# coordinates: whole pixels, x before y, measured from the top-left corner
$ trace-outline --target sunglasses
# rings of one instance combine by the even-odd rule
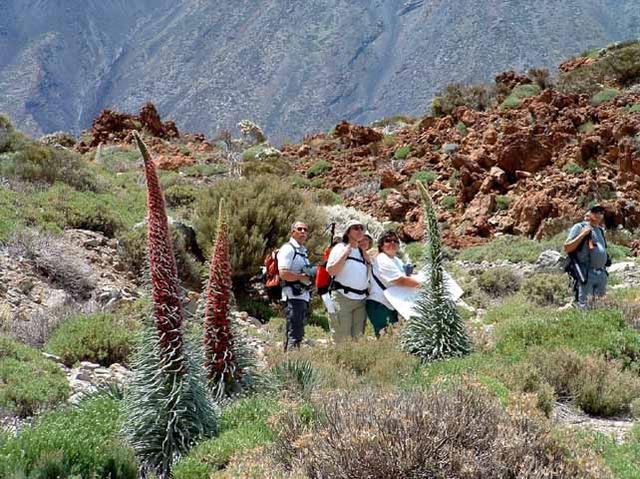
[[[351,226],[351,229],[357,230],[361,231],[364,230],[364,226],[362,225],[355,225]]]
[[[298,227],[295,229],[299,232],[307,232],[308,230],[308,228],[304,227]]]

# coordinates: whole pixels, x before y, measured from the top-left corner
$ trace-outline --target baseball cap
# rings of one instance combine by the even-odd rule
[[[605,213],[605,209],[602,205],[596,204],[588,209],[588,212],[600,214],[604,214]]]

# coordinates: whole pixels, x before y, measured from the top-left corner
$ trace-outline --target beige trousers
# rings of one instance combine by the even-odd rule
[[[348,298],[339,292],[333,291],[331,295],[336,311],[331,317],[331,324],[333,331],[334,342],[339,343],[349,338],[356,338],[362,336],[365,328],[366,316],[365,300],[356,300]]]

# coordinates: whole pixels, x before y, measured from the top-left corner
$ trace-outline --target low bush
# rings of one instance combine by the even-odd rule
[[[394,154],[394,158],[397,160],[402,160],[406,158],[409,154],[411,151],[411,147],[407,145],[406,145],[397,149]]]
[[[626,111],[629,113],[640,113],[640,103],[636,103],[626,107]]]
[[[174,208],[179,207],[186,207],[192,205],[196,200],[199,194],[199,189],[190,185],[185,185],[177,184],[171,186],[164,191],[167,206]]]
[[[8,241],[9,252],[15,257],[22,257],[31,261],[40,275],[53,284],[69,292],[77,299],[87,300],[96,286],[92,268],[84,258],[85,253],[76,246],[51,233],[34,230],[21,229],[14,231]]]
[[[120,237],[118,247],[118,255],[122,261],[134,275],[140,279],[147,279],[148,271],[147,236],[146,228],[134,228]],[[194,289],[198,289],[202,286],[203,276],[206,272],[203,264],[201,264],[187,248],[186,240],[179,229],[170,226],[172,241],[173,251],[176,261],[179,277],[184,284]]]
[[[495,267],[483,271],[478,278],[478,286],[487,293],[495,297],[498,297],[517,292],[520,286],[521,278],[512,268],[504,267]]]
[[[78,154],[66,148],[50,147],[35,142],[14,129],[8,121],[3,121],[0,133],[0,176],[19,178],[24,181],[39,183],[45,183],[51,185],[57,182],[63,182],[79,190],[96,191],[98,187],[97,178]]]
[[[229,169],[227,165],[218,163],[213,163],[209,164],[199,164],[193,165],[183,169],[182,172],[187,176],[203,178],[220,175],[227,173]]]
[[[424,183],[429,184],[433,182],[437,179],[437,173],[433,171],[429,170],[422,170],[424,171],[419,171],[415,173],[412,177],[412,182],[420,182]]]
[[[269,321],[276,314],[269,303],[255,299],[245,298],[239,298],[237,306],[239,311],[245,311],[251,316],[265,322]]]
[[[500,406],[495,398],[480,387],[464,384],[459,386],[439,387],[425,394],[373,394],[369,391],[342,394],[322,399],[322,404],[314,404],[316,421],[308,425],[298,419],[299,413],[294,411],[281,422],[275,455],[284,469],[293,470],[306,477],[356,478],[363,477],[502,477],[501,471],[514,477],[600,478],[605,471],[592,457],[580,450],[571,450],[569,445],[553,435],[548,423],[522,414],[510,416]]]
[[[508,196],[502,195],[498,195],[496,198],[496,210],[501,211],[503,211],[508,210],[510,203],[510,199]]]
[[[464,249],[459,254],[458,259],[467,261],[478,262],[486,261],[493,262],[503,260],[507,260],[513,262],[520,262],[522,261],[532,263],[536,261],[542,251],[549,249],[559,249],[564,241],[564,235],[541,241],[534,240],[521,236],[515,236],[505,235],[484,244]]]
[[[70,392],[66,376],[57,364],[43,357],[39,351],[5,337],[0,336],[0,390],[0,409],[7,410],[23,417],[53,406],[65,400]]]
[[[494,94],[486,85],[471,85],[451,84],[436,95],[431,105],[432,112],[436,116],[451,115],[456,107],[463,106],[475,110],[482,111],[486,110],[491,105]]]
[[[607,88],[598,93],[594,94],[591,100],[591,103],[596,106],[612,100],[619,95],[619,90],[614,88]]]
[[[327,189],[322,189],[315,192],[315,196],[318,202],[323,205],[338,205],[343,203],[342,199],[340,195],[331,190]]]
[[[291,178],[291,186],[302,189],[311,187],[311,181],[305,177],[298,175],[293,175]]]
[[[136,331],[140,329],[140,323],[135,319],[112,313],[99,313],[90,315],[80,315],[66,321],[58,328],[54,332],[45,348],[52,353],[61,357],[66,366],[70,366],[81,361],[88,361],[106,366],[116,363],[126,363],[136,341]]]
[[[253,178],[264,175],[273,175],[281,177],[289,176],[293,171],[290,163],[285,159],[281,157],[270,157],[272,158],[246,160],[241,164],[242,170],[242,175],[247,178]]]
[[[269,417],[275,413],[278,407],[278,402],[271,398],[263,396],[254,396],[233,403],[223,411],[219,434],[216,438],[204,441],[192,449],[188,455],[177,462],[172,471],[172,475],[177,479],[199,479],[211,476],[226,466],[234,455],[244,454],[249,450],[265,444],[273,440],[273,434],[268,423]]]
[[[324,160],[320,160],[315,162],[312,166],[307,169],[306,174],[307,178],[312,178],[323,174],[331,170],[333,166],[328,161]]]
[[[309,360],[294,358],[288,358],[276,365],[270,370],[279,384],[279,389],[283,390],[287,390],[307,397],[320,383],[320,379],[316,371]]]
[[[424,244],[420,242],[412,242],[414,243],[409,243],[404,246],[404,251],[405,253],[413,264],[422,264],[422,263],[426,257],[426,248]]]
[[[640,335],[625,323],[620,311],[612,310],[591,310],[586,312],[575,310],[555,311],[544,308],[531,308],[528,314],[504,320],[496,326],[496,352],[507,357],[520,357],[530,348],[538,346],[550,349],[565,347],[582,354],[598,354],[610,359],[622,361],[625,367],[629,367],[637,363],[640,358]]]
[[[571,162],[564,165],[563,170],[565,172],[569,174],[580,174],[584,172],[584,168],[577,164],[572,162]]]
[[[11,474],[24,474],[23,477],[44,478],[80,477],[110,479],[136,479],[138,475],[138,466],[133,453],[121,440],[119,436],[121,418],[119,402],[113,399],[98,396],[84,401],[76,408],[69,407],[47,414],[30,427],[26,428],[0,445],[0,477],[19,477]]]
[[[444,196],[441,201],[442,206],[447,209],[451,210],[455,208],[456,202],[457,201],[455,196]]]
[[[465,136],[467,133],[467,127],[462,121],[458,121],[457,125],[456,123],[456,128],[457,130],[460,135]]]
[[[522,284],[522,292],[529,301],[544,306],[559,306],[565,304],[569,298],[569,287],[566,275],[549,273],[533,274],[526,278]]]
[[[278,178],[270,176],[236,180],[224,180],[217,183],[215,187],[206,191],[197,205],[194,221],[199,244],[208,253],[215,236],[219,200],[225,198],[225,205],[231,213],[229,223],[231,251],[231,265],[234,276],[239,277],[253,276],[258,272],[267,253],[279,247],[289,238],[291,223],[295,220],[304,221],[310,228],[310,240],[306,246],[312,253],[320,249],[325,240],[321,236],[326,221],[322,210],[311,201],[309,197],[299,190],[291,190],[289,186]]]
[[[586,413],[601,416],[613,416],[630,413],[632,401],[640,397],[640,378],[635,374],[627,371],[623,371],[620,364],[614,361],[609,361],[600,356],[590,355],[583,357],[565,348],[554,350],[545,350],[534,353],[531,360],[536,366],[545,380],[553,387],[557,396],[561,399],[572,400]]]

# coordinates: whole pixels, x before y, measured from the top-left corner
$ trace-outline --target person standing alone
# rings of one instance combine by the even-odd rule
[[[584,276],[584,281],[577,280],[577,301],[579,309],[586,309],[590,297],[603,297],[606,293],[608,274],[605,268],[610,265],[610,260],[606,250],[607,246],[603,227],[604,207],[597,205],[588,210],[584,221],[576,224],[571,228],[564,246],[565,252],[571,255]]]
[[[285,302],[286,330],[286,337],[284,347],[285,351],[290,347],[299,348],[304,337],[304,328],[308,319],[310,298],[311,278],[303,271],[310,266],[307,250],[304,245],[307,239],[308,228],[305,223],[297,221],[291,226],[291,238],[277,251],[278,273],[282,282],[282,298]]]
[[[366,318],[365,302],[368,292],[368,267],[365,255],[358,245],[364,234],[364,226],[358,222],[349,222],[341,242],[334,246],[327,262],[327,270],[333,278],[331,295],[336,310],[332,317],[334,336],[334,341],[338,343],[350,338],[356,338],[363,335]]]

